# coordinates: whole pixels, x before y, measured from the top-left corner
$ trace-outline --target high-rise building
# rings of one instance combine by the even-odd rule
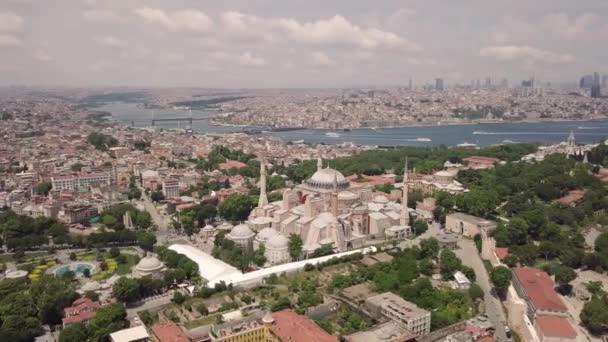
[[[412,80],[411,77],[409,80],[409,84],[408,88],[410,91],[413,90]]]
[[[591,88],[591,97],[593,98],[597,98],[601,96],[601,92],[600,79],[599,73],[595,72],[593,75],[593,80]]]
[[[487,88],[491,88],[492,86],[492,81],[491,77],[487,77],[485,81],[485,87]]]
[[[435,90],[439,91],[443,91],[444,89],[444,80],[442,78],[439,78],[435,79]]]
[[[590,89],[592,87],[593,83],[593,75],[585,75],[581,77],[579,84],[580,88],[586,89]]]
[[[601,86],[602,88],[606,88],[608,85],[608,75],[603,75],[602,78],[601,82]]]

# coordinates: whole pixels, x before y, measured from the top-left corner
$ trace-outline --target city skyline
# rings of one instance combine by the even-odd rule
[[[601,61],[608,59],[608,52],[599,44],[608,31],[608,5],[600,1],[588,1],[583,4],[573,4],[567,1],[537,1],[532,3],[500,1],[488,2],[476,0],[454,6],[435,1],[388,1],[372,5],[362,1],[308,2],[271,3],[267,1],[226,1],[201,4],[195,1],[77,1],[57,0],[52,7],[33,0],[9,0],[0,6],[0,71],[3,75],[0,85],[69,86],[198,87],[241,88],[407,86],[412,78],[414,85],[433,84],[436,78],[443,78],[447,87],[457,83],[464,84],[491,77],[494,85],[505,77],[514,85],[532,76],[544,82],[576,84],[582,75],[598,72],[602,75],[608,73]]]

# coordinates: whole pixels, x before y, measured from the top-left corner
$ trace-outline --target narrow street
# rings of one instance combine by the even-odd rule
[[[461,240],[459,243],[460,249],[455,250],[455,253],[462,261],[466,265],[473,268],[476,274],[477,282],[484,292],[484,298],[486,310],[489,319],[494,325],[496,329],[495,336],[495,340],[498,342],[506,342],[511,340],[506,337],[504,325],[507,320],[500,300],[491,293],[492,287],[489,276],[485,268],[482,260],[473,241],[469,240]]]

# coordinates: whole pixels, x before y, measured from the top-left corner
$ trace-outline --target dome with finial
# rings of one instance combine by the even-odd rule
[[[344,190],[349,188],[350,184],[348,180],[344,176],[341,172],[330,168],[323,168],[325,169],[320,169],[315,172],[312,177],[306,180],[305,183],[311,187],[315,188],[324,189],[334,189],[334,182],[336,183],[338,190]]]

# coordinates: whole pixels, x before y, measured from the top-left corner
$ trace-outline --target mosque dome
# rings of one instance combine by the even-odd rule
[[[278,234],[268,239],[265,246],[269,249],[284,249],[288,248],[289,240],[284,236],[280,234]]]
[[[271,237],[275,236],[279,234],[279,232],[272,228],[264,228],[257,234],[256,239],[259,241],[264,242],[271,238]]]
[[[154,256],[150,255],[147,256],[143,258],[142,258],[136,266],[136,270],[143,273],[147,273],[159,271],[164,267],[160,260]]]
[[[255,234],[253,232],[247,225],[243,224],[239,224],[232,229],[230,233],[230,237],[238,239],[241,238],[249,238]]]
[[[336,180],[338,189],[342,190],[347,189],[350,185],[349,181],[345,178],[343,174],[336,170],[329,168],[320,169],[315,172],[311,178],[305,181],[306,184],[314,188],[327,189],[333,189],[334,185],[334,180]]]
[[[375,203],[384,204],[388,203],[389,201],[387,197],[383,195],[376,195],[373,200]]]

